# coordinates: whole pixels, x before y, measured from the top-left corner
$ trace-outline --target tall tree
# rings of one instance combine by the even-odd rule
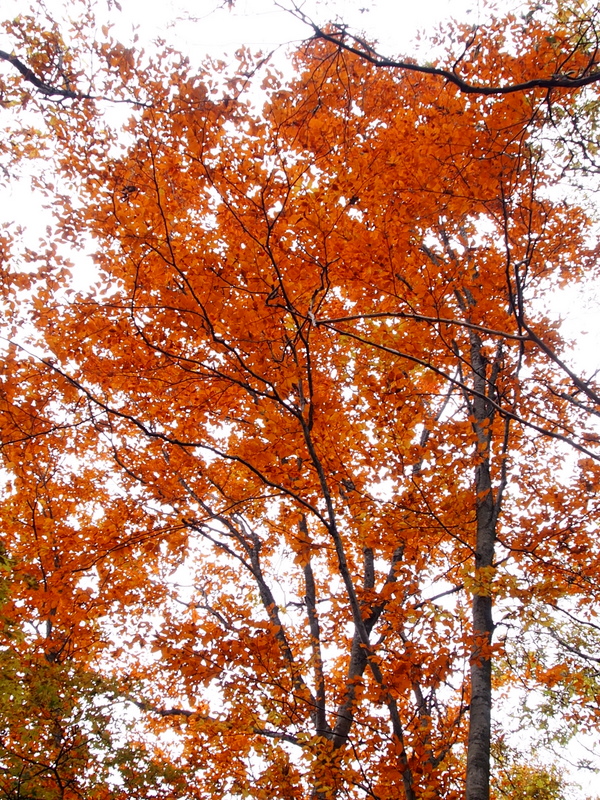
[[[588,496],[599,478],[595,383],[567,368],[559,327],[542,310],[547,294],[596,271],[591,221],[555,189],[560,171],[541,145],[550,114],[546,85],[478,101],[428,71],[386,70],[326,39],[311,41],[294,54],[295,75],[286,81],[258,57],[242,51],[235,74],[209,62],[200,72],[169,49],[149,57],[109,40],[94,45],[108,66],[85,81],[77,50],[90,44],[81,20],[70,39],[27,17],[7,27],[27,53],[4,54],[14,70],[4,84],[5,97],[39,107],[41,133],[22,126],[9,157],[17,161],[43,147],[50,166],[34,183],[51,201],[56,222],[35,251],[7,234],[3,285],[9,330],[2,384],[2,437],[8,481],[2,512],[7,535],[6,558],[27,578],[15,585],[5,613],[49,668],[71,674],[85,709],[90,684],[134,710],[141,782],[153,774],[156,791],[174,797],[356,798],[489,798],[494,695],[518,685],[575,687],[586,679],[583,644],[561,637],[571,660],[514,666],[511,645],[493,636],[503,619],[524,653],[533,624],[530,603],[549,618],[597,603],[598,546],[591,533],[596,508]],[[496,83],[508,69],[517,85],[572,45],[544,28],[507,18],[489,30],[478,66]],[[69,285],[69,249],[91,248],[97,279],[93,287],[75,292]],[[87,796],[133,796],[139,787],[109,772]],[[102,97],[126,101],[133,115],[123,129],[109,124]],[[579,86],[558,87],[551,108],[571,112]],[[99,749],[89,745],[68,766],[88,776]],[[527,770],[512,763],[496,785],[527,781]],[[261,81],[262,107],[246,89],[252,76]],[[593,65],[587,40],[570,58]],[[581,459],[561,474],[567,452]],[[557,788],[553,772],[544,772],[548,792]]]

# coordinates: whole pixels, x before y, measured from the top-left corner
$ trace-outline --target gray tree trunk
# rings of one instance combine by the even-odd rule
[[[472,615],[474,643],[471,655],[471,695],[467,760],[466,800],[489,800],[490,792],[490,751],[492,695],[491,679],[492,665],[490,656],[481,655],[482,649],[490,646],[494,627],[492,616],[492,599],[490,595],[475,593],[472,602]],[[476,484],[478,497],[477,518],[476,567],[493,566],[495,533],[494,506],[488,462],[479,466]]]
[[[492,693],[492,664],[489,652],[494,628],[492,613],[492,597],[488,587],[484,585],[479,591],[476,587],[472,602],[473,645],[471,653],[471,695],[467,757],[466,800],[490,800],[490,760]],[[493,566],[496,535],[497,511],[493,490],[490,468],[491,427],[495,408],[486,398],[493,396],[495,381],[500,362],[501,354],[497,353],[496,360],[488,374],[489,365],[483,354],[482,344],[478,335],[473,333],[471,337],[471,361],[475,391],[471,404],[480,462],[476,468],[475,480],[476,498],[476,525],[475,564],[476,570]]]

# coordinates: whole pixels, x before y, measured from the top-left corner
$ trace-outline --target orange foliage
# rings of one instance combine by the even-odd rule
[[[36,187],[48,197],[56,220],[38,249],[19,258],[19,240],[7,234],[2,291],[12,345],[3,352],[0,406],[6,487],[1,511],[11,578],[3,612],[20,636],[5,635],[4,650],[78,671],[74,687],[101,680],[103,697],[120,698],[126,723],[109,746],[146,755],[122,759],[97,782],[89,777],[99,753],[92,740],[77,774],[64,779],[55,753],[43,797],[132,798],[148,785],[162,798],[462,798],[486,800],[492,686],[571,684],[583,696],[584,659],[516,669],[506,652],[536,625],[527,608],[595,607],[600,553],[593,533],[599,450],[591,415],[599,410],[596,384],[567,370],[560,328],[542,312],[545,296],[597,269],[589,248],[592,226],[582,208],[556,198],[557,168],[540,143],[553,115],[571,112],[577,92],[539,88],[492,99],[473,98],[433,75],[379,68],[327,41],[313,40],[297,51],[289,81],[265,64],[256,70],[263,106],[244,91],[256,60],[243,51],[234,76],[215,63],[198,72],[168,48],[150,58],[109,40],[97,45],[104,63],[84,92],[76,48],[86,45],[83,22],[70,43],[71,104],[37,104],[49,168],[36,175]],[[570,31],[508,17],[488,28],[463,64],[469,81],[519,82],[555,72]],[[8,798],[31,745],[14,719],[2,740],[13,760],[0,788]],[[91,247],[98,281],[85,291],[70,288],[68,252]],[[132,102],[127,130],[111,129],[100,95]],[[19,42],[39,41],[39,23],[27,17],[8,26]],[[24,85],[22,75],[4,81],[19,103],[36,104],[35,87]],[[48,36],[29,60],[47,84],[54,74],[47,60]],[[570,54],[570,70],[587,69],[585,42]],[[560,472],[573,449],[581,454],[581,465]],[[455,29],[454,51],[464,47],[466,32]],[[505,671],[493,679],[493,662]]]

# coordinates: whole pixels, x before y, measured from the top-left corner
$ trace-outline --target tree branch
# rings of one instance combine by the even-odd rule
[[[49,98],[76,99],[92,99],[91,95],[64,88],[60,88],[47,83],[41,79],[20,59],[16,55],[0,50],[0,59],[9,63],[18,70],[27,82],[33,85],[40,93]]]
[[[390,59],[380,54],[364,40],[349,33],[343,25],[333,25],[333,32],[328,32],[313,22],[296,7],[293,13],[313,29],[315,39],[330,42],[339,49],[353,54],[377,67],[402,70],[415,73],[437,76],[457,87],[461,93],[470,95],[491,96],[505,95],[530,91],[538,88],[549,89],[578,89],[600,81],[600,69],[587,70],[597,66],[594,62],[589,65],[585,73],[574,77],[567,74],[557,73],[545,78],[537,78],[518,83],[501,86],[487,86],[479,84],[472,84],[463,79],[453,70],[432,66],[420,65],[410,61]]]

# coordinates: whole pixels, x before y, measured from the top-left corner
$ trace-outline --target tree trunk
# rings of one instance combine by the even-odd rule
[[[492,596],[484,592],[475,593],[472,602],[472,614],[474,643],[471,655],[471,696],[467,758],[466,800],[489,800],[490,790],[490,754],[492,694],[491,683],[492,665],[488,650],[494,627],[492,617]],[[478,500],[477,517],[476,568],[493,566],[495,531],[494,507],[488,461],[479,467],[476,484]]]
[[[471,334],[471,359],[475,390],[471,409],[474,419],[473,427],[477,437],[478,454],[480,461],[476,468],[475,480],[476,500],[475,587],[472,603],[473,645],[471,653],[471,697],[467,757],[466,800],[490,800],[490,757],[492,690],[491,678],[492,668],[490,649],[494,626],[492,616],[492,597],[489,584],[491,575],[479,572],[484,568],[493,568],[497,510],[495,506],[490,467],[490,450],[493,407],[486,398],[492,394],[499,364],[499,352],[488,379],[487,372],[488,363],[483,354],[481,341],[478,335]]]

